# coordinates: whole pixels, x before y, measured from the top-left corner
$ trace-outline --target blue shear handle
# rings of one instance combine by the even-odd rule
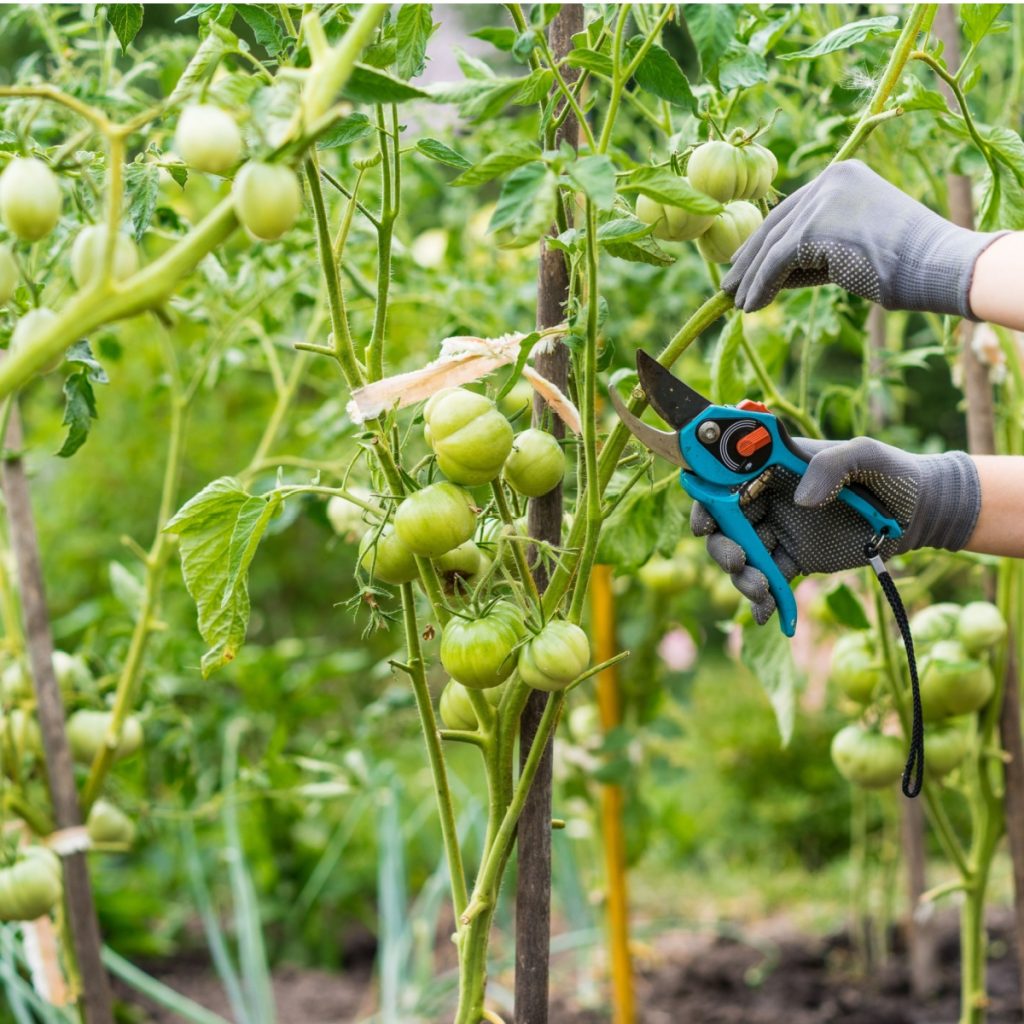
[[[683,471],[681,475],[682,486],[690,496],[704,505],[715,520],[720,531],[743,549],[748,563],[763,573],[767,579],[770,591],[777,605],[780,627],[787,637],[794,636],[797,620],[797,608],[795,598],[784,575],[774,561],[750,522],[743,513],[739,504],[739,493],[722,486],[706,482],[691,472]]]

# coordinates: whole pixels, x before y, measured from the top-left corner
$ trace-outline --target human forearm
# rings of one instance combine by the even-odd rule
[[[977,319],[1024,331],[1024,232],[1013,232],[997,239],[981,253],[975,266],[970,292],[971,311]]]
[[[981,489],[981,508],[975,528],[966,545],[966,549],[978,553],[1024,558],[1024,457],[1010,456],[974,456]]]

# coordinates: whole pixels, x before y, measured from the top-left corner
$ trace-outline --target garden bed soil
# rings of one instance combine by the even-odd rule
[[[681,932],[662,935],[637,969],[638,1022],[646,1024],[954,1024],[959,1020],[958,939],[955,915],[947,915],[937,922],[940,987],[935,996],[924,1001],[911,994],[906,957],[897,935],[889,962],[864,976],[857,973],[848,935],[813,937],[770,922],[745,934],[711,936]],[[274,972],[278,1024],[335,1024],[361,1021],[374,1011],[371,973],[368,961],[341,975],[286,967]],[[1007,915],[999,915],[990,922],[989,996],[988,1024],[1019,1024],[1022,1018],[1016,963]],[[202,1005],[231,1020],[220,983],[208,965],[182,961],[147,965],[150,973]],[[550,1024],[608,1024],[608,1005],[598,1010],[579,1007],[555,996]],[[180,1019],[119,987],[119,997],[137,1007],[148,1024],[178,1024]]]

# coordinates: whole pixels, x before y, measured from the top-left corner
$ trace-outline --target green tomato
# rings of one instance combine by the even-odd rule
[[[21,850],[15,863],[0,870],[0,921],[33,921],[49,913],[61,899],[63,889],[61,864],[57,855],[45,847],[33,845]]]
[[[5,245],[0,245],[0,306],[6,306],[14,296],[19,280],[19,275],[17,265],[10,247]]]
[[[529,381],[521,377],[516,382],[508,393],[498,400],[498,406],[501,412],[507,416],[513,416],[531,407],[533,399],[534,390]]]
[[[701,144],[691,153],[687,166],[687,174],[692,185],[702,192],[720,202],[727,203],[748,197],[748,179],[752,168],[742,150],[728,142],[715,140]]]
[[[197,170],[222,175],[231,170],[241,158],[243,145],[240,131],[234,118],[225,111],[213,105],[203,104],[186,108],[180,116],[175,136],[175,149],[186,163]]]
[[[450,388],[437,393],[424,406],[424,436],[437,457],[439,467],[452,482],[472,486],[488,483],[498,476],[513,444],[513,431],[508,421],[487,397],[461,388]]]
[[[60,650],[54,650],[52,658],[54,673],[62,694],[66,701],[71,699],[76,692],[87,690],[93,678],[83,659]],[[0,699],[9,704],[29,699],[33,696],[34,690],[32,678],[20,661],[9,664],[0,677]]]
[[[473,620],[453,618],[444,628],[441,641],[440,656],[442,664],[451,677],[467,687],[483,690],[496,687],[506,680],[516,666],[516,647],[522,636],[521,616],[517,610],[511,611],[500,603],[480,618]]]
[[[960,611],[956,626],[956,636],[970,654],[977,655],[989,651],[1003,640],[1007,632],[1007,625],[999,609],[994,605],[985,601],[977,601],[966,604]]]
[[[235,210],[241,224],[252,237],[261,240],[275,240],[293,227],[299,216],[303,205],[301,187],[295,172],[283,165],[251,161],[242,167],[234,181],[231,193]]]
[[[716,263],[729,263],[737,251],[761,224],[763,220],[760,210],[754,205],[745,201],[737,201],[731,203],[716,217],[711,225],[698,241],[698,249],[707,260]]]
[[[831,746],[832,761],[842,776],[855,785],[865,788],[882,788],[896,781],[901,777],[905,764],[905,756],[902,744],[898,738],[852,724],[842,729],[834,736]]]
[[[395,516],[395,533],[404,546],[415,554],[430,558],[437,558],[470,539],[475,529],[476,519],[470,495],[454,483],[442,482],[427,486],[406,498],[399,507]]]
[[[32,348],[42,334],[46,332],[57,319],[57,314],[44,306],[27,311],[16,323],[10,341],[10,349],[12,353],[25,348]],[[64,360],[64,354],[60,353],[41,368],[40,373],[49,373],[60,367]]]
[[[113,719],[113,713],[106,711],[78,710],[68,719],[66,727],[68,740],[73,758],[79,763],[90,764],[106,743],[107,734]],[[144,736],[141,723],[137,717],[130,715],[124,720],[120,741],[114,753],[114,759],[119,760],[131,756],[142,747]]]
[[[930,776],[939,777],[947,775],[966,758],[969,748],[969,736],[963,726],[951,725],[932,725],[925,732],[924,740],[925,752],[925,770]]]
[[[714,214],[697,214],[678,207],[660,203],[644,195],[639,195],[636,205],[636,217],[645,224],[654,225],[653,237],[669,241],[685,241],[694,239],[701,235],[714,221]]]
[[[469,540],[434,560],[435,567],[443,574],[455,576],[465,579],[473,577],[486,569],[491,561],[474,541]]]
[[[957,622],[960,614],[960,608],[956,603],[946,602],[927,607],[914,614],[910,619],[910,627],[915,648],[922,652],[938,641],[952,638],[956,631]]]
[[[334,495],[328,500],[325,511],[327,519],[335,533],[339,536],[352,539],[361,538],[372,528],[366,517],[366,512],[363,507],[339,495]],[[349,486],[349,493],[367,503],[372,503],[372,495],[364,488],[357,486]]]
[[[973,659],[959,641],[943,640],[935,643],[919,664],[919,678],[924,719],[928,721],[957,716],[980,710],[991,698],[995,689],[994,677],[987,663]]]
[[[102,268],[108,228],[104,225],[92,225],[79,232],[72,246],[70,260],[72,277],[77,287],[82,288],[98,279]],[[139,269],[139,253],[133,239],[119,232],[115,241],[112,273],[114,280],[121,280],[134,274]]]
[[[58,179],[48,165],[35,157],[15,158],[0,175],[0,218],[8,229],[22,241],[36,241],[50,233],[58,222],[62,207],[62,197]]]
[[[736,197],[745,200],[758,200],[770,194],[772,182],[778,172],[778,163],[773,153],[768,149],[756,143],[752,143],[743,147],[740,151],[747,165],[746,188],[743,195]]]
[[[859,632],[841,636],[833,648],[829,678],[848,698],[861,704],[870,703],[878,685],[884,677],[884,670],[867,633]]]
[[[536,498],[551,492],[562,480],[565,473],[565,454],[557,440],[550,434],[542,430],[530,428],[517,435],[513,443],[512,450],[505,462],[503,471],[505,479],[516,492],[527,497]]]
[[[449,679],[441,694],[439,702],[439,711],[442,722],[448,729],[470,731],[476,730],[478,722],[467,688],[453,679]]]
[[[373,578],[388,583],[396,585],[411,582],[418,577],[418,570],[414,555],[396,534],[393,524],[386,524],[379,533],[376,529],[371,529],[364,535],[360,544],[360,567]]]
[[[121,810],[107,800],[99,799],[92,805],[86,824],[88,835],[93,844],[129,846],[134,842],[136,831],[135,823]]]
[[[587,634],[578,626],[563,620],[553,620],[524,645],[520,655],[519,664],[520,677],[528,686],[551,693],[564,689],[586,670],[590,663],[591,652]]]
[[[0,717],[0,766],[6,775],[11,776],[18,772],[28,758],[32,757],[39,758],[43,753],[42,739],[40,730],[34,714],[22,708],[15,708]]]
[[[670,595],[683,592],[696,584],[697,574],[693,563],[680,558],[667,559],[656,555],[648,560],[638,571],[638,578],[645,588],[658,595]]]

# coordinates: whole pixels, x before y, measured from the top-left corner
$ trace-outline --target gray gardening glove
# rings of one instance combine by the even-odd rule
[[[817,178],[781,202],[740,249],[721,286],[746,313],[767,306],[782,289],[833,283],[889,309],[928,311],[970,317],[969,294],[975,263],[984,249],[1005,232],[981,233],[961,228],[943,219],[874,173],[861,162],[850,160],[829,167]]]
[[[980,483],[974,461],[963,451],[929,456],[912,454],[869,438],[861,437],[845,442],[818,441],[799,438],[794,442],[810,463],[802,479],[778,466],[764,491],[744,509],[787,580],[810,573],[831,573],[866,565],[865,546],[871,538],[871,527],[854,511],[835,497],[843,486],[854,481],[869,489],[904,529],[901,538],[883,543],[882,558],[927,546],[959,551],[973,532],[981,506]],[[765,576],[747,563],[742,548],[717,531],[717,524],[701,503],[693,504],[690,527],[696,536],[707,536],[707,551],[723,570],[731,574],[734,585],[752,603],[755,620],[762,625],[776,608]]]

